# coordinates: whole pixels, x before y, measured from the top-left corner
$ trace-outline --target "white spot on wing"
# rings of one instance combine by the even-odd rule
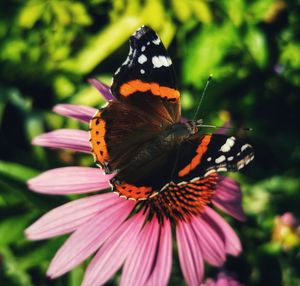
[[[142,46],[141,49],[142,52],[145,51],[146,47],[144,46]]]
[[[241,151],[243,151],[248,148],[252,146],[248,144],[246,144],[241,147]]]
[[[153,67],[155,68],[159,68],[163,66],[167,67],[171,65],[172,63],[172,61],[168,58],[164,57],[166,56],[161,55],[159,56],[153,56],[152,59]]]
[[[116,70],[115,75],[117,75],[120,71],[120,67]]]
[[[225,167],[221,167],[217,169],[218,172],[227,171],[227,168]]]
[[[169,183],[166,184],[162,187],[160,191],[162,191],[169,186]]]
[[[160,193],[158,192],[154,192],[153,194],[148,197],[151,198],[152,198],[158,194]]]
[[[226,160],[226,157],[223,155],[221,155],[221,156],[216,159],[215,158],[215,163],[219,164],[220,163]]]
[[[141,64],[145,63],[147,61],[147,57],[143,54],[141,54],[138,59],[138,62]]]
[[[183,185],[188,183],[185,181],[183,181],[177,184],[178,186]]]
[[[205,177],[211,174],[211,173],[215,173],[217,171],[214,169],[212,169],[208,171],[204,174],[204,178]]]
[[[161,41],[160,40],[158,37],[156,39],[152,41],[155,45],[159,45]]]
[[[244,163],[242,163],[238,166],[238,170],[242,169],[244,167]]]
[[[145,70],[143,69],[141,69],[140,72],[141,74],[145,74]]]
[[[231,161],[235,158],[232,156],[230,157],[228,157],[228,161]]]
[[[208,162],[212,160],[211,159],[213,158],[209,157],[207,159]]]
[[[158,68],[161,67],[161,63],[158,57],[156,56],[155,55],[152,59],[152,61],[154,68]]]
[[[220,151],[224,152],[225,153],[231,150],[231,148],[234,144],[234,140],[232,138],[228,138],[225,143],[220,149]]]

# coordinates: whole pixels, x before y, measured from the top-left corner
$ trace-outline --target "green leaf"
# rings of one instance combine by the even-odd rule
[[[95,106],[99,106],[104,103],[104,100],[102,96],[100,95],[98,90],[91,86],[90,86],[82,88],[77,94],[76,94],[72,97],[71,102],[71,103],[80,105]]]
[[[165,13],[165,11],[161,1],[159,0],[147,0],[143,10],[141,14],[141,19],[143,23],[141,24],[146,24],[151,26],[153,29],[158,30],[162,27],[163,27],[165,22],[169,20],[169,18]]]
[[[215,74],[215,72],[221,65],[222,60],[234,44],[236,36],[235,28],[230,24],[226,24],[220,27],[211,25],[203,27],[202,31],[196,34],[187,45],[187,52],[184,57],[183,70],[183,79],[186,84],[193,84],[198,87],[202,87],[210,74]]]
[[[37,21],[38,21],[42,14],[44,9],[46,8],[45,3],[38,1],[27,1],[25,5],[21,10],[19,14],[18,21],[20,26],[28,29],[32,28]]]
[[[19,266],[17,257],[15,257],[12,251],[7,247],[0,248],[1,263],[1,267],[6,276],[10,278],[11,281],[13,281],[13,284],[8,284],[10,285],[27,286],[34,286],[32,282],[31,277],[28,273],[21,268]]]
[[[258,29],[254,27],[250,27],[247,34],[246,33],[245,42],[248,48],[248,50],[258,67],[263,68],[265,68],[267,64],[268,59],[267,42],[264,33],[262,32]]]
[[[274,8],[274,4],[280,1],[274,0],[259,0],[255,1],[252,1],[247,11],[248,15],[247,20],[252,23],[256,23],[263,20]]]
[[[41,242],[43,243],[37,242],[29,241],[26,243],[31,245],[31,246],[22,256],[18,258],[18,267],[25,270],[33,267],[40,266],[42,265],[44,270],[46,270],[47,266],[48,266],[49,262],[58,248],[62,245],[65,239],[65,237],[57,237],[57,238],[45,241]]]
[[[189,1],[176,0],[172,0],[172,6],[177,17],[179,21],[184,22],[186,21],[191,17],[192,13]]]
[[[119,19],[119,21],[108,26],[103,29],[97,34],[91,37],[85,48],[80,51],[77,56],[71,60],[65,62],[61,64],[61,68],[76,73],[80,74],[84,74],[89,72],[93,69],[109,55],[115,50],[123,43],[128,40],[133,31],[143,24],[142,18],[137,16],[126,16]]]
[[[244,19],[245,8],[245,4],[243,0],[233,0],[229,1],[223,0],[222,3],[223,6],[225,11],[235,26],[240,26],[242,23]]]
[[[75,93],[75,86],[69,78],[63,75],[58,75],[54,80],[54,88],[56,92],[56,93],[60,99],[63,99]]]
[[[13,243],[25,239],[24,234],[24,230],[30,223],[33,217],[33,214],[25,214],[27,215],[22,215],[11,217],[7,217],[3,220],[0,223],[0,248],[11,243]]]
[[[197,0],[192,0],[191,2],[191,6],[194,14],[199,21],[206,24],[211,23],[212,19],[212,14],[208,5],[206,2],[207,1]]]
[[[69,281],[68,285],[71,286],[80,286],[84,275],[85,268],[82,264],[71,271],[69,275]]]
[[[4,161],[0,161],[0,175],[6,176],[10,178],[14,179],[20,182],[24,183],[29,179],[37,175],[39,172],[35,170],[20,164],[11,162]]]

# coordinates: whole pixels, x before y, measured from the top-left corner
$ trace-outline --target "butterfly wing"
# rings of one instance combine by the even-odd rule
[[[105,107],[96,112],[96,113],[90,122],[90,142],[95,161],[108,173],[115,172],[131,161],[138,149],[148,141],[157,136],[160,132],[162,127],[160,120],[156,120],[156,117],[152,117],[148,114],[131,106],[118,101],[112,101]]]
[[[184,190],[189,189],[192,195],[193,191],[198,194],[200,188],[213,190],[217,184],[216,173],[224,171],[236,171],[241,169],[246,165],[254,158],[252,146],[234,137],[229,137],[225,135],[214,134],[212,135],[195,136],[189,140],[184,142],[178,147],[166,153],[161,152],[159,156],[152,156],[152,160],[141,163],[137,165],[132,162],[119,171],[118,175],[112,180],[114,190],[124,197],[139,200],[143,200],[158,195],[163,196],[167,193],[169,195],[177,193],[177,195],[183,196]]]
[[[130,51],[126,60],[117,71],[113,79],[111,90],[117,101],[112,101],[108,105],[97,112],[90,123],[90,140],[95,160],[108,172],[112,172],[124,168],[127,162],[131,160],[138,148],[142,147],[144,143],[151,139],[156,137],[161,131],[173,123],[178,121],[180,117],[179,94],[175,86],[175,76],[171,60],[168,56],[165,48],[159,38],[153,30],[145,26],[136,31],[130,39]]]
[[[251,145],[236,137],[219,134],[201,135],[197,134],[197,135],[183,143],[180,148],[180,157],[178,161],[176,177],[176,181],[193,179],[196,177],[204,177],[210,173],[216,172],[229,171],[235,172],[241,169],[254,159],[253,149]]]
[[[150,27],[143,26],[130,37],[130,50],[127,58],[114,75],[111,90],[112,94],[120,101],[134,106],[136,108],[141,109],[152,115],[160,118],[171,123],[178,122],[180,118],[179,92],[176,88],[176,80],[172,62],[163,44],[157,34]]]

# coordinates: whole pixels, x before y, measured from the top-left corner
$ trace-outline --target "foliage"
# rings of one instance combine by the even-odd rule
[[[0,2],[0,131],[1,138],[0,160],[0,285],[79,285],[84,269],[84,264],[62,278],[50,281],[45,275],[48,263],[61,242],[61,237],[47,242],[27,242],[22,230],[41,215],[71,198],[41,195],[28,191],[25,181],[44,170],[73,164],[92,165],[92,159],[86,155],[73,154],[67,151],[53,151],[31,146],[32,138],[43,132],[63,127],[79,127],[79,123],[50,113],[54,104],[62,102],[98,106],[102,104],[99,94],[87,84],[87,78],[94,76],[109,84],[111,76],[126,56],[128,51],[127,40],[134,30],[143,24],[151,25],[160,35],[167,46],[176,67],[184,115],[192,117],[197,105],[199,96],[210,73],[214,76],[201,109],[201,116],[209,123],[222,124],[225,114],[230,116],[237,135],[248,138],[255,147],[256,159],[242,174],[233,176],[242,184],[244,192],[244,205],[248,218],[246,223],[232,223],[240,236],[245,250],[239,258],[230,258],[225,268],[237,274],[240,281],[247,285],[300,285],[299,245],[287,250],[271,239],[275,216],[290,211],[299,217],[300,185],[299,178],[300,166],[299,131],[300,44],[299,1],[279,0],[234,0],[230,1],[178,0],[167,1],[157,0],[117,0],[113,1],[97,0],[82,1],[36,0],[21,1],[13,0],[8,3]],[[178,265],[174,265],[171,285],[184,285]],[[241,126],[253,127],[253,132],[243,132]],[[206,274],[213,274],[215,269],[208,269]],[[117,285],[116,277],[109,285]]]

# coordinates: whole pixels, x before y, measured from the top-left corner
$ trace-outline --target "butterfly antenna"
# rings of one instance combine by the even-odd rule
[[[200,123],[195,125],[198,127],[210,128],[219,129],[233,130],[234,128],[234,130],[237,128],[232,127],[216,126],[214,125],[202,124],[202,121],[199,120],[199,122]],[[240,130],[245,131],[251,131],[254,129],[246,127],[244,128],[240,128]],[[197,123],[198,122],[197,120],[196,124]]]
[[[209,84],[212,79],[212,74],[210,74],[208,78],[202,93],[200,98],[199,101],[197,108],[197,109],[194,116],[193,120],[194,122],[199,112],[202,102],[206,92],[207,88]]]

